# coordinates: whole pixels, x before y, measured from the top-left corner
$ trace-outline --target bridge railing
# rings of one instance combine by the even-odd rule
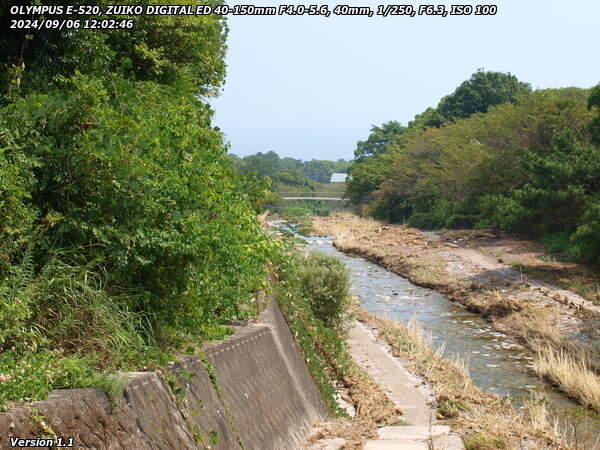
[[[283,197],[304,197],[308,198],[315,197],[319,197],[336,198],[343,199],[343,193],[327,192],[285,192],[277,192],[277,194]]]

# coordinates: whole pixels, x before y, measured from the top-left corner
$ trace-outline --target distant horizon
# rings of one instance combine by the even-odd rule
[[[596,19],[600,14],[600,2],[583,2],[585,7],[567,7],[559,0],[521,2],[517,0],[504,0],[498,7],[497,16],[439,17],[348,17],[228,16],[229,29],[228,72],[222,95],[209,101],[215,109],[215,123],[224,133],[231,146],[230,152],[242,157],[260,152],[276,151],[280,156],[304,160],[351,160],[357,141],[366,139],[372,126],[395,120],[404,125],[429,107],[435,107],[441,99],[479,69],[510,73],[537,89],[576,87],[587,89],[600,82],[600,59],[596,58]],[[252,4],[269,5],[267,1],[259,0]],[[250,3],[244,0],[232,4]]]
[[[257,152],[245,155],[240,155],[232,151],[228,151],[228,154],[236,156],[242,158],[249,156],[255,155],[259,153],[267,153],[270,151],[272,151],[278,154],[280,158],[290,158],[302,161],[303,162],[308,162],[313,160],[322,161],[340,161],[349,162],[354,158],[350,159],[339,158],[337,159],[320,159],[316,158],[304,159],[292,157],[284,156],[280,155],[277,151],[273,150],[268,150],[266,151],[257,151]]]

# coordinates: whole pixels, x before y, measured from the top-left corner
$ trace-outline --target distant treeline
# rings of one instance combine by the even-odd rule
[[[334,161],[313,159],[309,161],[304,161],[288,157],[281,158],[275,151],[270,151],[266,153],[259,152],[256,154],[241,158],[232,154],[229,155],[235,168],[240,172],[248,175],[253,174],[261,178],[268,177],[275,183],[291,186],[308,188],[310,190],[313,186],[312,182],[329,183],[332,173],[346,173],[350,162],[341,159]]]
[[[405,222],[421,228],[438,228],[491,227],[525,234],[541,240],[551,251],[564,253],[571,258],[600,261],[600,85],[590,90],[575,88],[533,90],[513,75],[480,70],[456,89],[454,93],[442,99],[437,107],[428,109],[407,126],[391,121],[373,129],[368,139],[357,144],[354,160],[349,170],[352,176],[346,195],[367,214],[392,222]]]

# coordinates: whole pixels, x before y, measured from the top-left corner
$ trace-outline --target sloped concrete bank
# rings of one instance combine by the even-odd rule
[[[202,448],[225,449],[287,449],[301,448],[313,424],[326,416],[326,410],[315,383],[307,369],[302,355],[278,306],[272,301],[255,324],[239,328],[230,339],[205,346],[206,359],[190,355],[175,363],[165,376],[152,372],[127,373],[128,380],[122,394],[112,399],[98,389],[76,389],[55,391],[48,399],[21,406],[0,414],[0,449],[13,448],[11,438],[61,437],[65,443],[72,436],[75,448],[106,449],[195,449]],[[15,448],[34,448],[22,443]]]

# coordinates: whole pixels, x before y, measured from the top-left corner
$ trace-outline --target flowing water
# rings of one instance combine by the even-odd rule
[[[553,416],[557,418],[562,429],[571,433],[575,430],[577,434],[572,448],[600,448],[595,445],[600,433],[600,418],[546,385],[532,374],[532,355],[527,349],[505,334],[497,332],[479,315],[469,312],[459,305],[450,301],[445,297],[431,290],[414,285],[404,278],[359,257],[346,255],[334,249],[331,238],[307,238],[309,245],[314,249],[334,256],[344,262],[351,272],[353,289],[363,308],[370,312],[382,315],[389,319],[407,323],[414,315],[427,333],[431,335],[434,346],[444,346],[444,355],[450,359],[458,357],[466,361],[470,375],[476,385],[487,391],[512,398],[517,407],[521,407],[523,398],[536,391],[542,394],[547,400],[547,405]],[[587,443],[580,445],[583,440]]]

